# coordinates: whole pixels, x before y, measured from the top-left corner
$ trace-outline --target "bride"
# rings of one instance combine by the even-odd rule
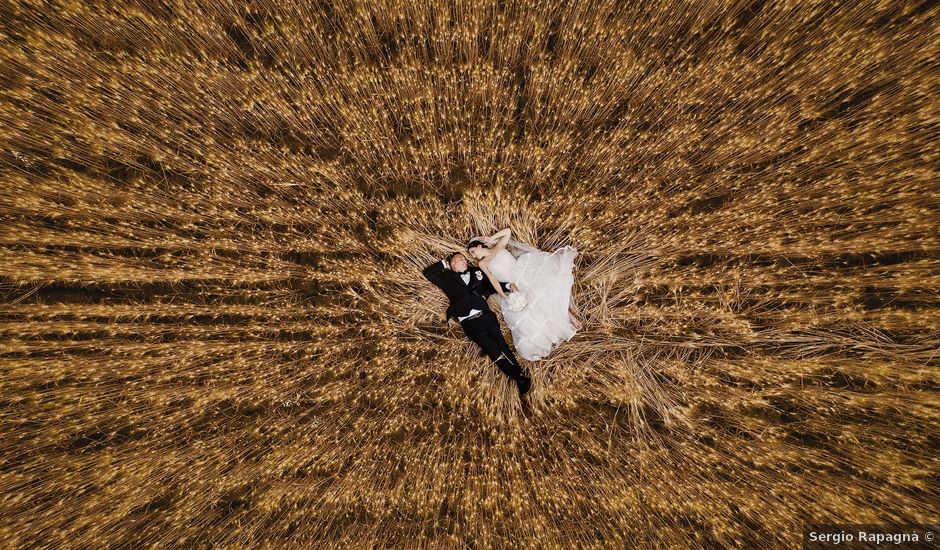
[[[501,296],[500,305],[503,317],[511,332],[514,346],[519,354],[527,360],[538,360],[546,357],[559,342],[570,340],[582,326],[576,315],[577,310],[570,304],[571,288],[573,284],[573,262],[578,253],[571,245],[560,248],[553,253],[542,251],[523,244],[511,238],[511,230],[506,228],[489,237],[475,237],[467,245],[470,255],[477,260],[480,268],[488,277]],[[527,305],[520,311],[513,311],[498,281],[515,283],[517,289],[525,294]]]

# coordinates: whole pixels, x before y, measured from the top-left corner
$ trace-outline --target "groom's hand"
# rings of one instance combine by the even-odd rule
[[[518,289],[514,283],[511,283],[509,286],[511,292],[515,292],[519,290]]]

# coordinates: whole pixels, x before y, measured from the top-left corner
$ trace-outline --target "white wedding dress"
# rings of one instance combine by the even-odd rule
[[[516,257],[504,248],[495,253],[489,261],[488,267],[497,280],[516,284],[517,288],[526,295],[527,305],[520,312],[509,310],[508,300],[499,299],[502,315],[511,332],[514,346],[518,354],[530,361],[542,359],[548,355],[556,345],[571,338],[577,333],[570,321],[568,311],[573,281],[573,262],[578,253],[572,246],[565,246],[552,253],[537,250],[525,252]]]

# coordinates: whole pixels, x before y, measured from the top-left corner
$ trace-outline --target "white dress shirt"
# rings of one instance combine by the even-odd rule
[[[480,312],[480,310],[475,309],[471,309],[468,315],[463,317],[458,317],[458,321],[462,321]],[[463,279],[464,283],[469,285],[470,276],[469,272],[465,272],[461,274],[461,278]]]

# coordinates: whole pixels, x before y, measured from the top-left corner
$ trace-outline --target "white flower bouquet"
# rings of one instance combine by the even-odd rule
[[[525,294],[519,290],[508,294],[506,299],[508,308],[512,311],[517,312],[523,310],[527,304],[527,299]]]

